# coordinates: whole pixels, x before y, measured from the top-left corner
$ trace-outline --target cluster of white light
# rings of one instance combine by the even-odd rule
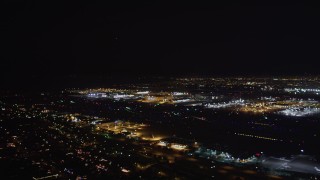
[[[192,100],[190,99],[179,99],[172,102],[175,103],[179,103],[188,102]]]
[[[127,94],[116,94],[112,97],[115,99],[128,98],[132,97],[135,95]]]
[[[156,144],[159,146],[167,146],[168,143],[163,141],[161,141]]]
[[[308,107],[304,108],[291,108],[280,111],[278,112],[281,114],[287,116],[292,116],[301,117],[315,114],[320,112],[320,108],[313,108]]]
[[[147,96],[147,100],[149,101],[153,101],[156,100],[156,97],[152,96]]]
[[[210,108],[225,108],[235,106],[240,106],[238,105],[242,106],[246,104],[245,103],[243,99],[238,99],[240,100],[235,100],[225,103],[227,102],[219,103],[211,103],[211,104],[209,103],[205,105],[205,107]]]
[[[130,94],[123,94],[123,92],[117,93],[113,93],[108,95],[105,93],[101,92],[97,92],[93,93],[91,92],[87,94],[88,97],[93,98],[109,98],[116,99],[127,98],[131,98],[135,96],[136,95]],[[142,93],[146,93],[144,92],[139,92]]]
[[[318,95],[320,93],[320,89],[311,89],[307,88],[309,89],[303,88],[285,88],[284,91],[288,92],[303,93],[309,92],[316,93]]]
[[[106,93],[89,93],[88,96],[89,97],[97,98],[102,97],[104,98],[107,97]]]
[[[276,100],[276,98],[269,96],[271,97],[262,97],[259,99],[263,100],[274,101]]]
[[[176,96],[187,95],[188,95],[188,93],[182,92],[172,92],[172,95]]]
[[[151,93],[148,91],[140,91],[135,94],[141,95],[145,95]]]

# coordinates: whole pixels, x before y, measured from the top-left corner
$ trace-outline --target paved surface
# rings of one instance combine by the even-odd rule
[[[309,156],[303,155],[299,155],[293,157],[289,159],[280,158],[270,157],[267,158],[262,161],[262,166],[267,167],[265,168],[280,170],[285,170],[294,172],[298,172],[312,174],[320,175],[320,164],[313,160],[313,158]]]

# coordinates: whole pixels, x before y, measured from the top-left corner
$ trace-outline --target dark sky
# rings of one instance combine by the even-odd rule
[[[93,76],[97,74],[109,76],[130,76],[163,75],[167,76],[180,75],[278,75],[319,74],[319,57],[320,8],[311,4],[297,3],[286,4],[228,3],[201,4],[197,0],[193,3],[179,2],[181,3],[137,2],[126,3],[121,1],[110,2],[106,1],[83,3],[79,2],[54,3],[54,1],[42,1],[38,2],[6,0],[0,5],[1,21],[0,27],[1,57],[1,81],[17,81],[17,79],[29,80],[31,78],[46,78],[53,79],[58,76]]]

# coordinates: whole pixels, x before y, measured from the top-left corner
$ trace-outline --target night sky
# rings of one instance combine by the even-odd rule
[[[217,75],[221,76],[230,75],[286,75],[319,74],[319,58],[320,8],[311,4],[297,3],[284,4],[240,3],[216,4],[186,3],[162,3],[156,2],[142,3],[109,2],[105,1],[85,3],[76,2],[72,3],[37,2],[6,0],[0,4],[1,22],[0,27],[1,57],[1,80],[10,84],[25,83],[38,79],[40,83],[45,79],[50,80],[64,79],[64,77],[89,77],[102,76],[115,77],[119,76],[126,77],[146,76]]]

